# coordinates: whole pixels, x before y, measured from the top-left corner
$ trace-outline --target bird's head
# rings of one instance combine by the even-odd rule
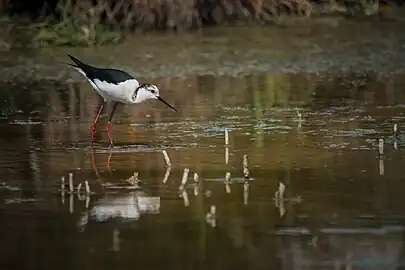
[[[133,102],[136,103],[140,103],[147,100],[152,99],[157,99],[159,100],[168,106],[175,111],[178,111],[159,96],[159,90],[157,86],[153,84],[140,84],[136,89],[132,98]]]

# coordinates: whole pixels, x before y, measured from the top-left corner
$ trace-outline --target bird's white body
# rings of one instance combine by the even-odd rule
[[[137,89],[139,86],[139,82],[135,79],[125,81],[118,84],[114,84],[103,81],[98,80],[100,79],[95,79],[92,85],[98,94],[103,98],[105,102],[110,101],[114,101],[123,103],[128,104],[139,103],[141,102],[137,102],[137,98],[133,99],[134,89]]]
[[[148,196],[142,191],[137,191],[137,192],[119,195],[107,196],[98,201],[92,209],[83,213],[77,224],[80,230],[84,230],[90,219],[91,219],[97,222],[102,222],[111,219],[118,218],[129,221],[134,220],[138,220],[143,213],[159,213],[160,209],[160,197],[152,197]]]
[[[112,101],[128,104],[140,103],[148,99],[157,99],[147,91],[142,91],[142,88],[134,97],[134,89],[138,88],[140,84],[136,79],[127,80],[118,84],[114,84],[99,80],[100,79],[95,79],[94,82],[88,78],[83,70],[79,68],[74,68],[84,76],[94,89],[104,100],[105,102]]]

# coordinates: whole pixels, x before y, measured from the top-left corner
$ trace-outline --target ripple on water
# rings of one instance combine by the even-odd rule
[[[9,124],[16,125],[42,125],[45,123],[42,121],[38,121],[22,120],[17,120],[9,122]]]
[[[9,199],[5,199],[4,202],[6,204],[14,204],[31,203],[37,203],[45,200],[41,199],[29,198],[11,198]]]
[[[13,192],[16,191],[20,191],[20,188],[18,187],[13,186],[9,185],[5,182],[0,182],[0,190]]]
[[[352,137],[361,137],[369,135],[373,135],[378,134],[378,131],[374,129],[353,129],[355,130],[337,131],[335,132],[337,136]]]

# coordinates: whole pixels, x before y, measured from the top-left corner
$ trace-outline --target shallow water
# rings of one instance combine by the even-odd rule
[[[405,123],[404,75],[358,74],[254,74],[243,77],[190,76],[185,78],[154,78],[149,81],[161,85],[161,95],[179,110],[177,114],[164,105],[153,101],[134,107],[126,106],[118,107],[111,130],[116,146],[109,152],[104,128],[108,110],[98,124],[96,150],[89,149],[89,131],[98,100],[90,85],[85,82],[71,84],[46,81],[2,84],[0,88],[1,98],[0,161],[1,268],[8,269],[80,268],[93,269],[155,269],[164,265],[166,269],[339,269],[346,266],[355,269],[379,269],[404,267],[404,202],[403,190],[404,136],[393,136],[393,125],[398,124],[400,133]],[[61,177],[69,178],[69,172],[73,175],[73,186],[82,185],[80,196],[61,192]],[[178,191],[184,168],[191,169],[184,192]],[[225,164],[224,128],[229,130],[229,163]],[[246,153],[251,180],[244,180],[241,161]],[[385,137],[384,157],[378,160],[377,139]],[[166,169],[162,149],[168,151],[172,164],[171,170]],[[88,181],[93,195],[84,196],[84,181]],[[136,171],[140,180],[133,185],[127,182]],[[281,181],[286,187],[282,197],[276,195]],[[231,183],[225,183],[226,171],[231,173]],[[197,184],[192,178],[195,172],[200,176]]]

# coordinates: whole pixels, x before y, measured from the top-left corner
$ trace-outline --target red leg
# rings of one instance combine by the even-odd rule
[[[92,164],[93,170],[95,171],[97,178],[97,179],[101,186],[102,187],[104,188],[104,184],[101,179],[100,176],[99,172],[96,165],[95,156],[93,148],[91,148],[91,152]]]
[[[113,143],[110,132],[111,121],[114,114],[117,106],[118,104],[116,101],[113,106],[113,108],[110,114],[108,122],[106,126],[106,130],[109,140],[109,146],[112,147],[113,145]]]
[[[95,159],[95,157],[93,149],[91,147],[91,152],[92,166],[94,170],[96,173],[97,177],[99,177],[99,175],[96,164]]]
[[[96,116],[92,125],[91,142],[91,147],[93,147],[94,137],[95,137],[96,125],[99,119],[104,107],[104,103],[100,104],[98,112]]]

